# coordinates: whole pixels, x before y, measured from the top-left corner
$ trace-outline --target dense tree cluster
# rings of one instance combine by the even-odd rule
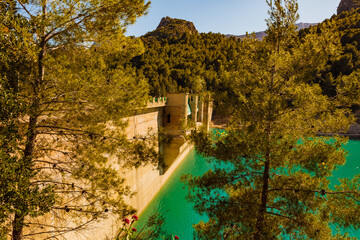
[[[209,33],[193,34],[185,33],[178,37],[162,38],[160,41],[153,38],[142,38],[145,43],[146,50],[143,55],[136,57],[132,60],[133,64],[141,75],[145,76],[150,85],[150,94],[154,96],[162,96],[169,92],[189,92],[200,93],[204,91],[215,91],[221,84],[220,79],[224,78],[225,71],[229,71],[235,67],[237,55],[241,54],[239,44],[241,40],[234,38],[227,38],[223,35],[219,34]]]
[[[150,84],[150,96],[163,96],[170,92],[190,92],[199,93],[205,91],[215,92],[221,95],[222,100],[231,91],[232,73],[238,69],[241,64],[241,55],[246,54],[244,49],[261,46],[264,42],[258,41],[251,41],[232,37],[228,38],[221,34],[210,33],[192,34],[183,27],[179,27],[174,30],[174,26],[183,25],[187,22],[176,19],[169,28],[162,27],[142,37],[146,50],[143,54],[131,60],[139,75],[144,76]],[[360,63],[359,59],[360,39],[360,13],[357,11],[345,12],[340,15],[336,15],[315,26],[299,31],[295,37],[296,41],[303,41],[309,33],[321,37],[329,35],[341,40],[341,44],[336,45],[337,51],[322,56],[327,63],[323,65],[313,66],[309,81],[320,84],[324,94],[331,97],[336,95],[335,85],[344,80],[344,76],[352,77],[357,76]],[[353,109],[358,109],[355,104]],[[294,47],[290,43],[289,48]]]
[[[311,31],[316,31],[318,35],[331,34],[336,37],[340,38],[341,44],[339,44],[339,53],[335,56],[328,56],[328,63],[314,75],[314,82],[319,83],[321,86],[325,95],[332,97],[336,96],[337,93],[334,86],[339,83],[344,76],[352,76],[358,74],[360,67],[360,10],[357,9],[350,12],[344,12],[339,15],[335,15],[331,18],[315,26],[300,31],[299,38],[301,39]]]

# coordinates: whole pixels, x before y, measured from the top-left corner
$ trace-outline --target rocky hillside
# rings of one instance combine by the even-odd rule
[[[157,28],[153,31],[149,32],[143,36],[141,38],[146,42],[152,39],[160,40],[163,39],[177,38],[182,36],[183,34],[187,33],[191,35],[194,34],[199,34],[199,33],[192,22],[180,19],[172,18],[167,16],[162,18]],[[296,24],[299,30],[318,24],[316,23],[301,23],[303,22]],[[255,32],[256,39],[261,40],[266,36],[265,31]],[[231,37],[233,36],[237,38],[243,38],[247,35],[233,35],[229,34],[225,37]]]
[[[338,15],[345,11],[349,11],[353,9],[358,8],[360,7],[360,0],[341,0],[341,1],[337,9],[337,13]]]
[[[185,20],[173,18],[171,18],[167,16],[162,18],[158,26],[154,31],[150,32],[149,32],[143,36],[142,35],[142,39],[149,39],[154,38],[158,40],[163,39],[168,39],[172,37],[179,37],[185,33],[192,34],[198,34],[198,32],[193,23]]]

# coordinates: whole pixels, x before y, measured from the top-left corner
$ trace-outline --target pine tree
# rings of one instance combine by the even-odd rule
[[[213,139],[208,134],[201,132],[192,135],[198,150],[217,164],[216,168],[199,177],[185,176],[190,189],[189,199],[195,202],[195,208],[199,213],[209,215],[209,221],[199,223],[195,226],[199,239],[280,239],[286,236],[297,239],[346,239],[345,235],[332,234],[330,223],[337,223],[339,227],[350,226],[360,227],[358,214],[359,183],[357,178],[343,182],[336,190],[329,189],[329,177],[337,165],[345,164],[345,152],[341,146],[347,141],[339,136],[327,137],[318,136],[318,133],[336,133],[346,130],[353,119],[347,108],[336,99],[323,95],[319,85],[311,82],[316,72],[329,61],[329,57],[338,54],[339,39],[335,34],[313,32],[300,42],[296,36],[294,23],[298,18],[296,0],[273,0],[267,1],[270,8],[269,13],[267,36],[263,42],[247,39],[241,43],[244,54],[239,62],[239,69],[231,75],[233,80],[228,87],[228,104],[233,119],[225,132],[216,134]],[[347,211],[334,207],[340,204],[345,204]]]
[[[148,6],[144,1],[89,0],[79,1],[27,1],[7,0],[1,2],[0,28],[1,72],[1,121],[1,186],[5,185],[0,196],[5,216],[0,216],[2,226],[10,224],[12,239],[19,240],[25,237],[37,236],[41,238],[56,237],[74,230],[78,230],[90,223],[107,217],[111,213],[120,218],[135,211],[124,203],[124,196],[131,194],[128,187],[124,186],[124,180],[109,163],[109,159],[119,159],[111,162],[122,165],[139,166],[147,162],[156,162],[157,155],[149,142],[126,139],[124,132],[127,123],[123,119],[145,104],[147,97],[147,84],[143,79],[135,78],[135,74],[126,65],[125,61],[112,61],[116,59],[131,59],[143,49],[138,40],[124,37],[123,33],[126,26],[145,12]],[[17,111],[17,104],[21,103],[21,109]],[[58,218],[53,219],[47,213]]]

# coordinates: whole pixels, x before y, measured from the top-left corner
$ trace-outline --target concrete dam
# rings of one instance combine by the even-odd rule
[[[202,126],[209,129],[212,113],[212,104],[209,100],[194,94],[180,93],[182,94],[168,94],[166,98],[152,98],[148,103],[146,107],[138,110],[136,114],[125,119],[128,123],[125,133],[128,139],[146,139],[150,136],[157,136],[164,133],[166,141],[159,141],[157,149],[161,160],[159,165],[155,165],[149,164],[135,168],[136,167],[121,167],[118,163],[118,158],[111,159],[110,163],[119,173],[119,175],[125,179],[125,185],[129,186],[134,195],[124,199],[126,203],[136,209],[138,215],[142,212],[159,191],[164,184],[194,146],[184,138],[190,132],[182,127],[191,122],[192,129]],[[63,235],[67,239],[75,239],[79,240],[86,239],[110,239],[117,234],[122,224],[114,215],[109,214],[108,218],[89,225],[88,229],[79,233],[73,232]]]
[[[170,94],[165,98],[155,98],[151,99],[146,108],[140,111],[135,115],[128,118],[128,126],[126,132],[127,138],[142,138],[149,134],[158,134],[163,129],[166,135],[167,141],[159,143],[158,149],[162,164],[158,166],[148,165],[130,169],[122,169],[121,175],[126,179],[125,184],[129,186],[136,193],[132,198],[127,199],[127,203],[137,209],[140,214],[147,205],[160,189],[168,178],[173,172],[193,147],[184,137],[188,133],[182,128],[189,120],[194,124],[194,128],[202,125],[208,129],[211,120],[212,110],[212,104],[209,99],[205,99],[193,94],[183,94]]]

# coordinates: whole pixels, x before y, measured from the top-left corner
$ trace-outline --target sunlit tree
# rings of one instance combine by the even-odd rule
[[[334,189],[330,188],[328,178],[336,167],[345,163],[346,152],[341,147],[347,140],[336,135],[332,137],[321,137],[318,133],[337,133],[345,131],[353,120],[349,110],[341,99],[344,95],[331,98],[323,94],[321,87],[312,81],[319,68],[326,65],[330,58],[340,54],[339,46],[340,42],[339,37],[333,31],[319,33],[313,31],[300,41],[297,37],[295,22],[298,18],[298,5],[296,0],[271,0],[267,2],[270,8],[269,13],[267,36],[262,42],[251,39],[242,40],[243,56],[239,62],[239,70],[231,74],[233,81],[229,83],[227,105],[231,113],[232,119],[226,131],[212,137],[202,131],[192,135],[199,151],[216,164],[216,168],[199,177],[191,176],[183,176],[190,189],[189,200],[195,202],[195,209],[201,214],[206,214],[210,221],[198,223],[195,227],[199,239],[281,239],[287,237],[298,239],[346,239],[346,235],[337,234],[332,232],[330,225],[344,227],[350,226],[359,227],[359,181],[357,176],[351,180],[343,180],[341,185]],[[348,88],[345,92],[354,94],[359,95]]]
[[[146,103],[147,95],[147,83],[142,79],[136,78],[131,69],[127,67],[126,61],[142,51],[142,44],[137,39],[127,38],[123,35],[125,27],[146,11],[148,4],[141,0],[79,0],[74,1],[50,0],[28,1],[6,0],[0,3],[0,17],[1,119],[1,158],[0,171],[1,187],[0,200],[2,212],[0,218],[2,226],[9,230],[12,239],[17,240],[27,237],[42,238],[57,237],[74,230],[80,230],[89,223],[114,215],[121,218],[135,210],[124,203],[124,196],[131,194],[119,172],[108,163],[111,159],[113,164],[139,166],[147,162],[156,162],[157,156],[151,141],[128,140],[123,132],[126,125],[124,119]]]

